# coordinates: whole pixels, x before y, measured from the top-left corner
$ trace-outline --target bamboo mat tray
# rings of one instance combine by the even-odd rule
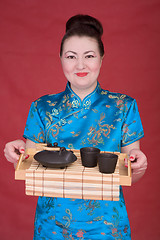
[[[26,160],[22,160],[23,156],[22,154],[16,168],[15,175],[15,180],[25,180],[25,189],[27,195],[38,196],[54,197],[73,198],[85,199],[104,200],[110,200],[119,201],[119,185],[127,186],[131,186],[131,168],[130,161],[127,161],[129,165],[127,169],[124,165],[124,159],[128,155],[121,153],[116,153],[118,156],[118,160],[116,168],[114,174],[103,174],[99,172],[98,167],[90,168],[83,167],[81,163],[80,152],[79,150],[72,150],[77,157],[77,161],[76,161],[67,167],[63,169],[52,168],[48,168],[44,167],[36,161],[33,157],[35,153],[43,149],[44,145],[38,144],[36,149],[27,149],[26,153],[31,156]]]

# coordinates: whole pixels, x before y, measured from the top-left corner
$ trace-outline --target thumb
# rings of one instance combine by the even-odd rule
[[[25,149],[25,142],[22,140],[15,140],[17,141],[13,141],[12,143],[15,149],[17,149],[20,153],[24,153]]]
[[[130,153],[129,160],[132,162],[136,160],[136,155],[132,153],[131,155]]]
[[[20,153],[24,153],[25,151],[25,147],[20,147],[19,151]]]

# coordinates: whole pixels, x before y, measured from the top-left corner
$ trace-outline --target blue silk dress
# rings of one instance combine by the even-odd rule
[[[58,145],[73,149],[79,149],[85,146],[93,146],[106,151],[121,151],[121,147],[126,146],[142,138],[144,134],[136,102],[133,98],[123,94],[115,93],[101,89],[99,83],[94,91],[82,100],[74,93],[70,87],[68,82],[65,91],[58,94],[47,95],[40,98],[32,103],[28,117],[24,133],[24,137],[35,142],[47,142],[51,143],[58,142]],[[120,186],[120,201],[90,200],[63,198],[39,197],[36,210],[34,233],[34,240],[60,240],[64,239],[69,240],[99,240],[104,239],[110,240],[131,239],[130,227],[122,191]]]

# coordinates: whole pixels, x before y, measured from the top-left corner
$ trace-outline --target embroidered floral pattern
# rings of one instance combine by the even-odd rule
[[[127,139],[131,138],[131,137],[136,135],[136,132],[133,132],[131,133],[129,128],[127,124],[124,124],[123,129],[123,134],[124,132],[123,136],[122,141],[123,142],[127,143]],[[135,122],[136,121],[133,121],[133,125]]]
[[[59,110],[55,108],[53,108],[52,111],[51,115],[54,116],[58,116],[59,114]]]
[[[71,103],[73,108],[78,108],[79,107],[79,103],[78,100],[73,100],[72,103]]]
[[[91,105],[91,100],[89,100],[84,103],[84,107],[85,109],[89,109]]]
[[[111,222],[104,221],[104,224],[110,227],[111,231],[111,235],[113,236],[113,239],[118,240],[123,240],[124,238],[123,233],[125,233],[126,239],[130,239],[130,232],[128,232],[128,225],[125,225],[123,229],[120,232],[118,228],[120,221],[119,211],[114,207],[113,209],[113,213],[112,217],[113,221]]]
[[[108,96],[109,98],[114,100],[116,104],[116,106],[119,110],[120,111],[116,112],[115,116],[119,115],[119,114],[123,113],[122,117],[124,117],[124,115],[127,111],[128,110],[127,103],[125,101],[126,95],[122,95],[118,96],[117,94],[117,96],[110,94]]]
[[[96,208],[100,208],[100,205],[98,201],[92,200],[85,200],[81,203],[83,204],[80,204],[79,209],[79,211],[83,211],[85,209],[87,213],[87,215],[93,215]]]
[[[106,116],[105,113],[101,113],[100,118],[100,120],[94,120],[98,123],[94,126],[94,125],[89,128],[89,132],[87,134],[88,137],[87,138],[88,142],[94,146],[97,146],[99,144],[104,144],[105,140],[104,141],[104,137],[107,138],[105,137],[109,138],[110,137],[109,135],[111,131],[111,129],[115,129],[115,127],[111,124],[112,125],[106,124],[104,120]],[[84,141],[84,140],[85,139],[81,140]]]

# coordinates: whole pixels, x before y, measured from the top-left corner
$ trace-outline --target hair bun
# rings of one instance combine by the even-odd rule
[[[104,46],[101,37],[103,33],[103,29],[102,25],[99,20],[98,20],[95,18],[88,15],[85,15],[80,14],[73,16],[67,21],[66,26],[66,32],[61,42],[60,51],[60,56],[62,56],[64,43],[66,39],[67,39],[73,36],[83,37],[87,37],[92,38],[96,40],[98,45],[100,56],[104,57]]]
[[[100,20],[95,19],[95,18],[88,15],[85,15],[79,14],[77,15],[76,15],[72,17],[67,21],[66,26],[66,34],[69,31],[74,29],[75,28],[79,28],[83,26],[85,26],[89,27],[94,28],[100,37],[101,37],[103,33],[103,29],[102,24],[98,21]]]

